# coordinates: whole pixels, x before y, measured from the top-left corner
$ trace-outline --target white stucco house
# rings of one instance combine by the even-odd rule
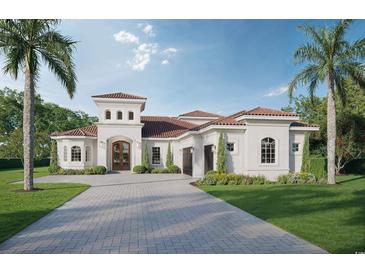
[[[63,132],[55,132],[50,137],[57,141],[59,167],[66,169],[79,169],[96,165],[103,165],[110,171],[131,171],[135,165],[141,164],[143,145],[147,144],[150,160],[152,167],[164,167],[169,141],[173,152],[174,163],[182,168],[182,172],[197,177],[202,177],[206,172],[215,168],[216,162],[216,148],[220,132],[224,132],[228,172],[251,175],[264,175],[269,179],[273,180],[279,175],[294,171],[300,171],[302,160],[302,152],[305,132],[319,130],[318,126],[300,122],[297,114],[282,111],[259,107],[249,110],[243,110],[228,116],[223,116],[198,110],[183,114],[176,117],[158,116],[141,116],[146,104],[147,98],[120,92],[91,96],[99,111],[99,122],[87,127],[74,129]]]

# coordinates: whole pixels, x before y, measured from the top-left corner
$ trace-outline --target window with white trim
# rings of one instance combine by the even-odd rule
[[[67,162],[67,146],[64,146],[63,149],[63,158],[64,162]]]
[[[298,152],[299,150],[299,143],[292,143],[292,152]]]
[[[261,140],[261,163],[266,163],[264,164],[271,163],[275,163],[276,159],[275,141],[273,138],[266,137]]]
[[[118,120],[122,120],[123,118],[123,112],[122,111],[118,111],[117,114],[117,118]]]
[[[111,118],[111,113],[108,109],[106,112],[105,110],[105,118],[106,120],[110,120]]]
[[[71,149],[71,161],[74,162],[81,162],[81,148],[78,146],[73,146]]]
[[[88,162],[91,160],[91,148],[90,146],[86,146],[85,149],[85,161]]]
[[[130,120],[134,120],[134,112],[130,111],[128,114],[129,121]]]
[[[160,147],[152,147],[152,164],[160,164]]]
[[[232,152],[233,152],[235,148],[234,143],[230,142],[232,143],[227,143],[226,146],[227,151]]]

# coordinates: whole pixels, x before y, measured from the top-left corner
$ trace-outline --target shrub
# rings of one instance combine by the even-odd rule
[[[136,165],[135,167],[134,165],[133,172],[134,172],[138,174],[146,173],[147,170],[145,166],[140,165]]]
[[[53,173],[55,174],[62,175],[83,175],[104,174],[106,173],[106,168],[103,166],[93,166],[95,167],[90,167],[83,169],[66,169],[58,168],[57,173]]]
[[[278,176],[277,181],[278,184],[289,184],[289,174],[284,174],[286,175],[282,175]]]
[[[214,170],[212,170],[208,171],[205,175],[206,176],[207,175],[214,174],[218,174],[218,172]]]
[[[257,185],[269,184],[271,182],[264,177],[265,176],[260,175],[258,176],[254,176],[250,177],[252,178],[252,184]]]
[[[102,166],[96,166],[94,167],[93,168],[93,169],[95,173],[93,174],[105,174],[107,170],[106,167]]]
[[[58,172],[60,168],[58,165],[51,164],[48,169],[49,173],[53,175],[56,174],[58,174]]]
[[[223,133],[221,132],[219,136],[218,146],[217,153],[217,165],[216,163],[217,168],[216,169],[218,173],[226,173],[227,171],[226,159],[225,150],[225,145]]]
[[[171,165],[167,168],[170,174],[171,173],[177,173],[177,174],[181,173],[181,169],[176,165]]]
[[[151,166],[150,168],[149,158],[147,145],[145,142],[142,155],[142,166],[144,166],[146,170],[150,170]]]
[[[311,156],[309,163],[310,161],[309,168],[309,172],[313,174],[318,178],[322,178],[326,177],[327,160],[323,157],[313,156],[312,158]]]
[[[166,166],[169,168],[174,165],[172,152],[171,149],[171,145],[169,141],[168,146],[166,158]]]
[[[168,169],[166,168],[157,167],[157,168],[152,169],[151,173],[155,174],[164,173],[170,173]]]

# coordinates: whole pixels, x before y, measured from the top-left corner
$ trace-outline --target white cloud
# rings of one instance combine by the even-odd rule
[[[155,33],[153,29],[153,26],[149,24],[146,24],[143,29],[143,32],[149,36],[154,37],[155,35]]]
[[[139,44],[138,48],[133,50],[135,54],[132,60],[128,61],[127,64],[133,69],[131,70],[139,71],[143,71],[148,64],[150,63],[151,59],[151,55],[157,54],[158,50],[158,44],[156,43],[144,43],[140,45]]]
[[[271,90],[270,90],[264,95],[268,97],[278,96],[283,94],[287,92],[288,90],[288,86],[284,86]]]
[[[113,36],[115,40],[115,41],[119,42],[123,44],[130,44],[128,43],[135,44],[139,44],[139,38],[133,34],[126,31],[121,31],[119,32],[114,34]]]
[[[168,56],[172,56],[177,55],[175,54],[179,51],[175,48],[173,48],[171,47],[166,49],[162,52]]]
[[[169,64],[169,60],[165,59],[160,63],[163,65],[168,65]]]

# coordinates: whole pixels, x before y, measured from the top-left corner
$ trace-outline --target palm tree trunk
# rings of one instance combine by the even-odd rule
[[[34,95],[35,91],[34,82],[34,74],[33,76],[28,67],[25,70],[25,78],[24,97],[23,120],[23,137],[24,159],[24,190],[29,191],[33,190],[33,184],[34,150]]]
[[[327,166],[328,184],[336,184],[335,171],[335,163],[336,141],[336,108],[335,104],[334,83],[333,78],[330,73],[328,80],[328,85],[327,108]]]

